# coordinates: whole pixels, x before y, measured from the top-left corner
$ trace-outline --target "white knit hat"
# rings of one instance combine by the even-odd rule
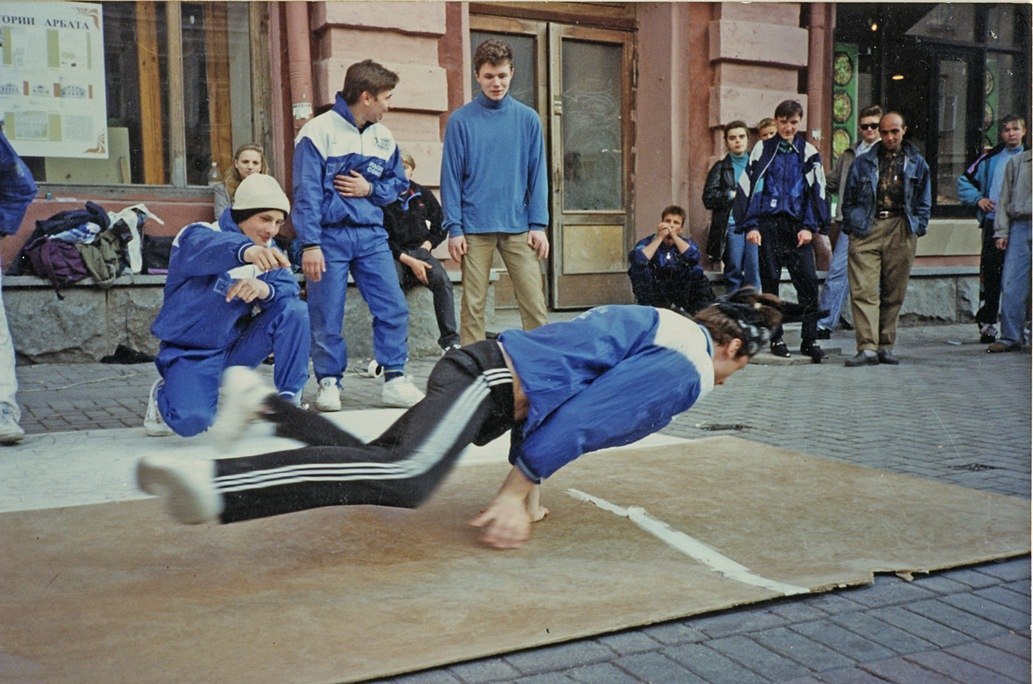
[[[243,179],[237,188],[233,199],[232,210],[237,211],[272,209],[282,210],[287,215],[290,211],[290,202],[276,179],[270,175],[259,173],[255,173]]]

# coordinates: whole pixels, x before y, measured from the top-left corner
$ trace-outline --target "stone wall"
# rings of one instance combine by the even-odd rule
[[[161,305],[164,276],[121,276],[109,290],[96,289],[88,280],[61,290],[61,300],[47,282],[33,276],[5,277],[2,284],[4,303],[19,363],[60,363],[95,362],[112,353],[119,344],[153,355],[157,353],[158,342],[150,333],[149,328]],[[442,352],[437,344],[438,330],[430,290],[418,286],[407,292],[410,315],[409,349],[411,357],[436,356]],[[349,285],[343,333],[349,345],[349,355],[353,361],[372,357],[372,316],[355,286]],[[489,330],[494,320],[494,288],[489,288],[487,319]],[[457,316],[462,285],[454,283]]]

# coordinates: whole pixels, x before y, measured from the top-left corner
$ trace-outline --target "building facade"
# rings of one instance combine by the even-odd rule
[[[982,147],[996,140],[995,120],[1007,112],[1029,115],[1030,5],[1005,3],[875,4],[846,3],[336,2],[170,2],[68,3],[102,10],[108,153],[107,159],[26,158],[42,189],[18,235],[0,244],[7,265],[38,219],[91,199],[113,210],[142,201],[166,222],[147,226],[154,234],[170,234],[192,220],[213,220],[211,176],[226,171],[239,144],[258,141],[266,150],[273,174],[289,189],[293,137],[302,124],[332,102],[349,64],[370,57],[398,72],[401,79],[385,121],[403,148],[417,159],[416,181],[436,188],[446,116],[477,92],[471,69],[471,48],[492,35],[508,41],[517,53],[512,95],[538,110],[543,120],[549,157],[553,253],[543,271],[552,308],[574,308],[631,300],[625,253],[638,238],[653,231],[661,208],[673,202],[687,207],[692,237],[704,244],[710,220],[700,198],[707,168],[724,153],[720,125],[736,118],[753,124],[789,97],[805,106],[804,129],[827,161],[856,135],[850,115],[872,101],[905,113],[911,138],[929,159],[936,179],[934,217],[929,236],[920,242],[919,265],[968,266],[975,264],[980,245],[972,212],[958,205],[953,181]],[[14,6],[26,4],[0,2],[0,29]],[[507,298],[504,278],[497,296]]]

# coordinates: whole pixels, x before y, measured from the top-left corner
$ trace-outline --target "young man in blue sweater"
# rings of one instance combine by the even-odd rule
[[[537,112],[508,95],[513,72],[513,50],[506,44],[490,38],[479,45],[474,54],[474,69],[482,93],[450,115],[445,134],[440,183],[445,228],[449,233],[449,255],[461,264],[463,279],[460,319],[461,342],[465,345],[485,338],[485,311],[493,254],[498,249],[511,279],[524,330],[530,330],[548,322],[539,259],[548,259],[549,242],[545,231],[549,222],[547,169],[542,126]]]
[[[602,306],[569,321],[550,324],[529,332],[517,330],[446,353],[429,375],[427,396],[376,439],[365,444],[317,414],[302,410],[279,398],[250,369],[228,369],[224,382],[227,398],[218,421],[230,439],[255,417],[276,424],[277,434],[305,442],[308,446],[287,451],[211,461],[152,455],[139,461],[136,480],[144,491],[165,496],[171,513],[181,522],[194,524],[213,520],[229,523],[333,505],[420,506],[438,487],[468,444],[485,444],[510,430],[510,471],[496,497],[470,524],[482,529],[481,542],[496,548],[516,548],[528,540],[531,524],[548,514],[538,503],[536,484],[586,453],[633,442],[659,430],[737,372],[770,340],[771,328],[779,323],[782,305],[777,298],[745,289],[698,312],[694,320],[673,311],[641,306]]]
[[[829,221],[829,209],[825,192],[825,177],[819,153],[798,131],[803,114],[803,107],[795,100],[785,100],[775,109],[777,135],[757,143],[752,152],[746,172],[739,177],[739,188],[733,207],[735,231],[746,234],[746,241],[759,247],[762,290],[777,295],[783,266],[788,270],[800,304],[806,309],[803,318],[801,353],[819,364],[826,355],[816,342],[819,313],[818,286],[812,240],[815,233],[826,232]],[[775,331],[771,346],[772,355],[790,357],[780,328]]]
[[[243,180],[236,190],[232,206],[215,224],[194,223],[181,230],[173,242],[162,306],[150,330],[161,343],[155,364],[161,377],[151,388],[144,427],[149,436],[179,435],[189,437],[209,429],[216,412],[220,379],[226,366],[255,366],[274,353],[274,380],[278,394],[291,403],[299,403],[307,379],[310,344],[308,313],[286,255],[272,243],[290,210],[290,203],[274,177],[256,173]]]
[[[373,347],[377,362],[384,368],[383,402],[390,406],[409,407],[424,396],[404,375],[408,354],[408,305],[397,279],[381,208],[395,201],[408,186],[398,149],[390,130],[379,122],[388,109],[399,76],[377,63],[367,60],[350,66],[332,109],[307,122],[296,137],[293,164],[293,189],[295,205],[292,222],[302,250],[301,265],[306,279],[307,297],[312,330],[312,363],[319,385],[315,406],[322,411],[341,411],[340,383],[347,366],[347,348],[342,332],[349,272],[373,316]]]

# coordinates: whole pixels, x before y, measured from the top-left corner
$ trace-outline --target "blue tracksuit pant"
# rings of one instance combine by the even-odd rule
[[[179,435],[187,437],[201,433],[212,425],[217,409],[219,386],[224,369],[233,365],[256,367],[272,353],[275,359],[274,383],[279,393],[292,400],[300,399],[308,376],[308,360],[310,349],[310,335],[304,302],[296,298],[282,298],[253,318],[243,333],[232,346],[220,350],[186,349],[162,343],[156,362],[158,371],[165,381],[157,393],[157,405],[167,425]]]
[[[397,278],[393,259],[387,243],[387,233],[382,227],[365,227],[323,230],[321,247],[327,267],[319,282],[307,282],[307,298],[311,328],[313,369],[318,380],[327,377],[341,378],[347,367],[347,346],[342,334],[349,271],[372,315],[373,347],[377,362],[387,369],[403,369],[407,359],[408,309],[406,300]]]

